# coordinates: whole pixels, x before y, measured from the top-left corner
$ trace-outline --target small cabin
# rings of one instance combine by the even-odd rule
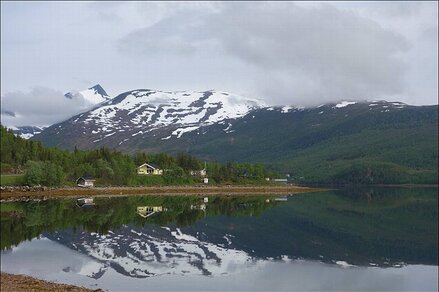
[[[144,218],[147,218],[154,215],[155,214],[165,211],[167,211],[167,209],[162,207],[163,206],[141,206],[137,207],[137,214]]]
[[[137,174],[140,175],[161,175],[163,174],[163,170],[158,166],[154,164],[149,163],[145,163],[137,167]]]
[[[95,179],[94,179],[91,177],[83,176],[85,177],[80,177],[76,180],[77,186],[82,187],[94,187],[94,185]]]
[[[192,176],[197,176],[204,177],[208,174],[207,173],[206,169],[201,169],[203,170],[191,170],[190,173]]]
[[[207,176],[207,164],[208,163],[204,162],[204,168],[200,170],[191,170],[190,173],[192,176],[196,176],[203,177],[203,178]]]
[[[78,207],[84,208],[89,207],[91,207],[95,205],[94,202],[93,198],[79,198],[76,203]]]
[[[191,205],[190,208],[192,210],[197,210],[206,211],[206,206],[207,208],[206,204],[202,203],[204,204],[195,205]]]

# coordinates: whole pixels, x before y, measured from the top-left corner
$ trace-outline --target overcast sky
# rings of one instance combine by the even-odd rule
[[[78,111],[78,107],[69,103],[62,95],[71,90],[82,90],[99,83],[112,96],[128,90],[143,88],[163,90],[202,90],[215,89],[263,99],[269,104],[311,106],[331,101],[348,100],[383,99],[417,105],[438,104],[438,7],[437,2],[255,2],[35,2],[7,2],[1,1],[1,95],[2,111],[9,110],[21,116],[20,123],[49,124],[68,117]]]

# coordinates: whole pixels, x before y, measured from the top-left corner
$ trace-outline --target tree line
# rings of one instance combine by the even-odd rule
[[[7,203],[7,211],[2,212],[2,219],[0,223],[0,250],[5,250],[17,245],[24,240],[30,240],[45,232],[53,230],[75,229],[83,229],[89,232],[97,232],[105,235],[110,230],[115,230],[126,224],[142,227],[148,224],[167,225],[172,223],[179,227],[189,226],[206,216],[226,215],[231,216],[259,216],[267,209],[277,205],[276,201],[267,205],[265,196],[215,197],[210,197],[208,207],[204,212],[200,210],[192,209],[190,205],[196,205],[200,203],[200,198],[196,196],[133,196],[129,197],[95,198],[96,206],[85,211],[76,207],[73,199],[57,200],[49,200],[41,202],[15,202]],[[135,211],[138,206],[149,206],[164,206],[168,210],[146,219],[139,216]]]
[[[272,177],[277,175],[266,170],[262,164],[239,163],[231,162],[226,164],[210,161],[206,162],[186,153],[180,153],[174,156],[163,153],[150,153],[140,152],[130,155],[105,147],[93,150],[80,150],[76,147],[73,151],[44,147],[39,141],[27,140],[15,135],[12,130],[0,125],[1,129],[1,173],[24,173],[23,183],[27,185],[41,185],[54,186],[74,184],[77,178],[83,176],[93,176],[99,185],[148,185],[191,184],[200,182],[200,178],[192,175],[190,171],[199,171],[205,167],[211,183],[260,183],[265,181],[265,177]],[[163,176],[137,176],[136,168],[145,162],[155,164],[165,171]]]

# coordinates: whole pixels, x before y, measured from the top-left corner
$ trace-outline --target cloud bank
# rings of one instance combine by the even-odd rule
[[[438,10],[436,2],[178,2],[2,2],[1,83],[2,109],[19,113],[24,111],[16,99],[35,109],[21,114],[21,121],[47,123],[69,115],[80,106],[66,106],[61,93],[72,89],[81,90],[100,82],[111,96],[137,88],[149,88],[167,91],[176,90],[202,90],[215,89],[263,99],[269,104],[310,106],[342,100],[385,99],[417,105],[437,104],[438,92]],[[35,88],[45,88],[46,94],[39,94]],[[2,114],[2,121],[9,121],[6,114]]]
[[[184,20],[178,21],[173,18],[166,18],[154,25],[131,33],[119,41],[120,49],[124,52],[136,55],[153,55],[170,54],[182,56],[210,55],[214,58],[228,59],[229,63],[237,60],[249,66],[250,75],[240,77],[253,79],[254,93],[258,93],[277,105],[293,102],[305,105],[315,105],[322,102],[344,99],[360,99],[382,97],[401,94],[404,90],[403,76],[407,66],[401,56],[409,47],[409,43],[404,37],[381,27],[374,22],[350,12],[343,12],[329,5],[324,5],[314,8],[303,7],[289,3],[251,3],[230,3],[218,12],[207,14],[191,15]]]
[[[25,93],[20,91],[8,93],[1,97],[2,112],[1,119],[2,124],[10,126],[22,126],[26,125],[45,126],[70,118],[72,116],[90,108],[90,104],[86,102],[80,94],[75,95],[72,99],[66,98],[62,92],[48,88],[42,87],[36,87]]]

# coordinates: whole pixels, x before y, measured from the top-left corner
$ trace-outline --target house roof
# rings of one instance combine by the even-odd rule
[[[146,165],[147,166],[154,169],[160,169],[160,167],[158,165],[150,163],[145,163],[141,165],[137,168],[139,168]]]
[[[93,177],[89,176],[82,176],[78,178],[77,181],[81,179],[88,181],[95,181],[95,179]]]

